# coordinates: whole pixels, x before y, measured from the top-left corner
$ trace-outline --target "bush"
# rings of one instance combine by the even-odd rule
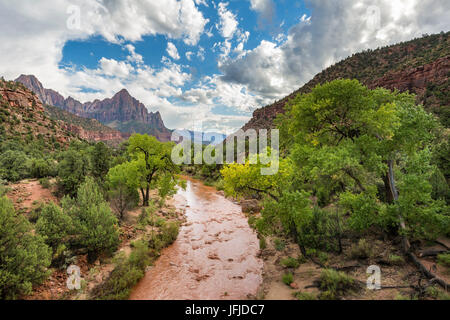
[[[179,231],[179,224],[176,222],[166,222],[161,228],[161,232],[162,236],[161,236],[164,246],[167,246],[173,243],[177,238]]]
[[[276,250],[279,251],[283,251],[285,249],[285,245],[286,245],[284,241],[280,239],[279,240],[278,238],[274,240],[274,245]]]
[[[76,194],[78,189],[88,175],[90,171],[90,160],[86,152],[82,150],[78,150],[71,148],[62,154],[62,159],[58,166],[58,184],[61,190],[66,194],[73,196]]]
[[[404,258],[402,256],[394,255],[396,254],[391,254],[388,259],[389,263],[393,265],[403,265],[405,262]]]
[[[127,259],[122,257],[119,257],[115,267],[106,281],[98,287],[93,290],[94,297],[104,300],[120,300],[127,299],[130,293],[130,291],[145,274],[145,269],[151,261],[149,254],[149,248],[145,241],[136,241],[134,244],[134,248]]]
[[[285,273],[282,277],[282,279],[283,283],[289,286],[292,282],[293,284],[294,278],[292,273]]]
[[[9,181],[15,182],[23,179],[31,177],[31,161],[23,151],[8,150],[0,155],[0,177]]]
[[[321,273],[319,281],[321,293],[319,298],[326,300],[331,300],[338,299],[360,288],[355,280],[344,273],[330,269],[326,269]]]
[[[42,159],[33,159],[31,163],[31,176],[38,179],[56,175],[55,169],[54,168],[54,164],[50,163],[50,161]]]
[[[51,251],[45,243],[43,238],[39,235],[33,235],[31,224],[22,216],[16,215],[11,201],[3,196],[0,200],[0,242],[2,245],[0,251],[0,299],[13,299],[22,294],[30,294],[32,290],[32,285],[41,283],[49,274],[47,268],[50,264],[51,260]]]
[[[317,296],[314,294],[306,292],[296,292],[292,294],[294,295],[293,296],[299,300],[317,300]]]
[[[53,202],[43,207],[43,208],[36,223],[36,230],[39,234],[43,236],[47,244],[55,250],[60,244],[67,243],[68,239],[67,238],[71,232],[72,224],[72,220],[69,215],[54,203]]]
[[[439,264],[448,268],[450,268],[450,254],[446,253],[447,254],[439,254],[437,258],[438,260],[438,264]]]
[[[104,200],[99,188],[92,178],[88,177],[78,190],[77,199],[64,198],[62,202],[63,210],[69,214],[73,220],[75,239],[74,241],[77,246],[88,249],[88,256],[90,260],[94,259],[101,253],[111,253],[115,251],[119,242],[119,237],[118,222],[111,210],[108,203]]]
[[[291,268],[295,269],[299,267],[300,265],[299,261],[296,259],[292,257],[286,257],[288,258],[283,258],[280,263],[283,267],[287,268]]]
[[[51,187],[51,183],[49,179],[49,178],[44,177],[46,178],[43,178],[39,179],[39,182],[42,187],[46,189],[49,189]]]
[[[370,244],[368,243],[366,239],[360,239],[357,244],[353,244],[350,250],[351,252],[351,257],[357,259],[366,259],[372,256],[372,249]]]
[[[262,250],[266,249],[267,245],[267,244],[266,240],[264,236],[260,236],[259,241],[259,245],[261,250]]]

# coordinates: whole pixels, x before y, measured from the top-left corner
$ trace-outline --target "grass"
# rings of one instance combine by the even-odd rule
[[[287,268],[291,268],[295,269],[299,267],[300,265],[299,260],[292,257],[285,257],[287,258],[283,258],[280,263],[283,267]]]
[[[446,254],[439,254],[437,257],[438,264],[448,268],[450,268],[450,254],[448,253],[444,253]]]
[[[393,254],[391,254],[388,258],[388,260],[390,264],[399,266],[404,264],[405,262],[404,258],[401,256]]]
[[[296,299],[301,300],[317,300],[317,296],[315,294],[306,292],[294,292],[293,295]]]
[[[319,297],[323,300],[335,300],[352,293],[360,288],[359,284],[354,279],[347,275],[343,272],[337,271],[330,269],[326,269],[322,271],[319,280],[321,293]]]
[[[277,239],[274,240],[274,245],[276,250],[278,251],[282,251],[284,250],[286,245],[285,241],[282,240],[277,238]]]
[[[365,259],[370,258],[372,254],[372,250],[371,246],[367,241],[366,239],[360,239],[357,244],[352,245],[351,249],[350,250],[351,257],[357,259]]]
[[[282,282],[287,285],[289,286],[292,282],[293,284],[293,274],[291,273],[285,273],[282,277]]]

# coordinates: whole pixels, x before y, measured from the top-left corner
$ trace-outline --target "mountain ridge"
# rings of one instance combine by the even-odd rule
[[[170,141],[171,131],[165,127],[160,112],[148,112],[146,106],[130,95],[130,94],[125,88],[116,93],[113,97],[102,100],[97,99],[91,102],[87,102],[83,103],[71,97],[65,98],[55,90],[44,88],[41,82],[33,75],[25,75],[21,74],[15,81],[21,83],[34,92],[44,104],[58,107],[79,117],[95,119],[108,126],[114,124],[113,128],[126,134],[139,133],[145,133],[153,135],[162,141]]]

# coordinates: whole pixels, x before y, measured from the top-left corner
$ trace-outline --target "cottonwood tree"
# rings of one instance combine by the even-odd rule
[[[179,168],[171,161],[171,152],[173,147],[173,143],[162,143],[152,136],[137,134],[135,134],[129,139],[128,152],[132,159],[133,160],[127,164],[137,169],[136,170],[137,174],[136,179],[136,183],[142,195],[143,201],[143,206],[149,206],[150,190],[156,187],[156,182],[159,175],[165,175],[167,174],[174,175],[179,172]]]

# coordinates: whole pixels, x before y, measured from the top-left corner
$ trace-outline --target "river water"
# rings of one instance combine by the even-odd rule
[[[130,299],[137,300],[177,300],[244,299],[251,295],[255,295],[262,280],[263,261],[257,257],[259,249],[259,242],[255,232],[249,226],[246,218],[241,211],[240,206],[218,194],[214,188],[205,186],[199,181],[187,178],[187,190],[179,190],[175,198],[176,207],[180,210],[185,211],[187,221],[181,228],[177,239],[173,245],[163,250],[161,256],[132,291]]]

